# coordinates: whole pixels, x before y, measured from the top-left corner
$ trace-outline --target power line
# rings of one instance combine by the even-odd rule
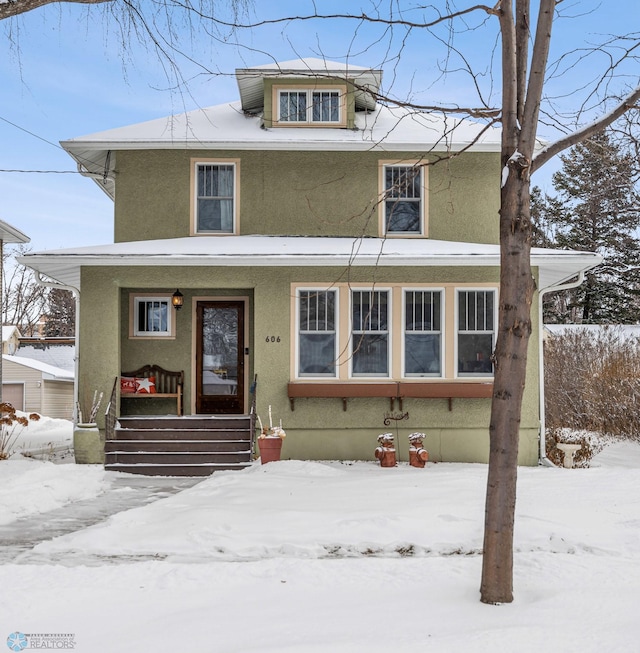
[[[52,142],[17,124],[1,116],[0,115],[0,120],[42,141],[58,149],[62,149],[59,144]]]

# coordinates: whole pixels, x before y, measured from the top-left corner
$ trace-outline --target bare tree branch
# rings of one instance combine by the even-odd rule
[[[61,2],[83,4],[102,4],[108,2],[114,2],[114,0],[7,0],[4,2],[0,2],[0,20],[31,11],[50,4],[58,4]]]
[[[628,111],[636,106],[640,101],[640,86],[638,86],[621,102],[611,111],[590,123],[584,127],[558,140],[541,150],[534,158],[532,162],[531,172],[534,172],[556,155],[566,149],[588,138],[592,135],[610,125]]]

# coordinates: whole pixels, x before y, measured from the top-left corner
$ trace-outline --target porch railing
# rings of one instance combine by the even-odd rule
[[[113,440],[114,438],[115,425],[117,418],[117,410],[116,406],[118,377],[116,377],[108,404],[105,413],[105,440]]]

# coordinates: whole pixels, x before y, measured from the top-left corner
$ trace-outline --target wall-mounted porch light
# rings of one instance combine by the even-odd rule
[[[177,289],[172,296],[172,305],[176,310],[180,310],[183,306],[184,300],[183,294]]]

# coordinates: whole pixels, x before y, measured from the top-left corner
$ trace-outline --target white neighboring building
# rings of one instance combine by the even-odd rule
[[[35,412],[50,417],[71,420],[73,416],[74,400],[74,372],[21,356],[3,355],[2,390],[3,401],[10,403],[17,409],[29,413]]]
[[[14,355],[19,347],[21,335],[19,329],[14,325],[4,325],[2,328],[2,354]]]

